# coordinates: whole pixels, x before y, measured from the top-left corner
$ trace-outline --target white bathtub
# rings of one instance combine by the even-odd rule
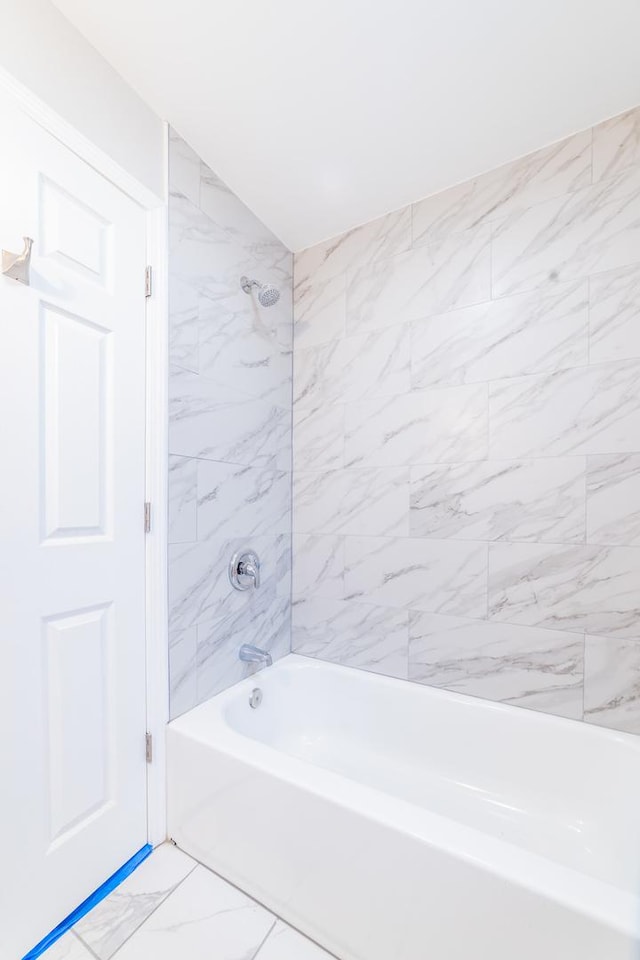
[[[344,960],[628,960],[639,956],[640,888],[640,741],[632,736],[290,655],[171,723],[168,736],[169,834],[183,849],[243,889]],[[262,705],[252,710],[248,697],[256,685],[264,691]]]

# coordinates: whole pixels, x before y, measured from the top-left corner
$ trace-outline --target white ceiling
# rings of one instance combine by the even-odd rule
[[[168,119],[210,165],[291,249],[297,250],[554,141],[640,103],[640,4],[633,0],[320,0],[53,0],[58,7],[164,119]]]

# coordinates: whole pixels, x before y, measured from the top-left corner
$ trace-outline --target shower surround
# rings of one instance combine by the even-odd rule
[[[175,717],[245,676],[248,668],[238,660],[238,647],[247,641],[269,649],[274,659],[290,651],[291,455],[292,271],[292,255],[240,201],[177,134],[171,130],[169,154],[169,305],[170,321],[169,430],[169,640],[171,717]],[[262,562],[260,590],[239,593],[229,584],[228,567],[232,555],[241,548],[254,548]],[[279,287],[280,301],[267,309],[241,289],[240,278],[244,275]]]
[[[296,255],[294,299],[294,479],[293,648],[294,652],[640,734],[640,108]]]

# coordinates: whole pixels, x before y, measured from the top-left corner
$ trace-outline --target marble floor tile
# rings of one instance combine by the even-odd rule
[[[640,546],[640,453],[628,454],[592,456],[587,458],[586,516],[587,542],[603,544]]]
[[[435,464],[413,467],[411,471],[410,536],[477,540],[523,540],[557,542],[585,541],[585,457],[568,457],[533,460],[477,461],[464,464]]]
[[[583,636],[565,632],[484,621],[479,621],[412,611],[409,626],[409,679],[462,693],[538,710],[575,719],[582,719]]]
[[[169,843],[162,845],[106,898],[76,924],[73,930],[100,960],[109,960],[122,945],[194,869],[196,865],[192,859]]]
[[[591,131],[587,130],[427,198],[413,205],[413,241],[415,245],[426,242],[434,236],[456,233],[525,209],[550,198],[571,192],[589,184],[591,179]]]
[[[264,908],[202,866],[197,866],[192,872],[149,918],[130,940],[125,943],[118,955],[118,960],[163,960],[247,960],[255,955],[275,923],[275,917]]]
[[[42,956],[47,960],[95,960],[94,956],[75,935],[72,931],[65,934],[48,949]]]
[[[279,919],[253,960],[332,960],[333,955],[329,954],[319,946]]]
[[[584,718],[587,722],[640,735],[640,637],[624,640],[587,636],[585,643],[585,667]]]
[[[358,602],[315,598],[294,597],[292,607],[292,649],[296,653],[395,677],[406,679],[408,666],[408,611]]]

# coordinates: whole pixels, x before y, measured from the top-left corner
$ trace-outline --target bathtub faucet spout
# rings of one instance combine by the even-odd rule
[[[244,662],[251,663],[258,663],[267,666],[271,666],[273,661],[271,655],[268,651],[251,644],[243,644],[239,650],[239,659]]]

